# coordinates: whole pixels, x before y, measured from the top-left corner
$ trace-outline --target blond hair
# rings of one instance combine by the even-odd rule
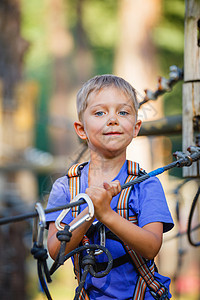
[[[77,96],[77,111],[79,120],[82,120],[82,116],[87,106],[88,101],[90,94],[94,92],[98,92],[100,89],[113,86],[119,89],[125,93],[132,100],[136,114],[137,117],[138,105],[138,103],[135,89],[125,80],[122,78],[114,75],[108,74],[104,74],[106,75],[99,75],[92,78],[85,83],[83,84],[82,88],[78,91]]]

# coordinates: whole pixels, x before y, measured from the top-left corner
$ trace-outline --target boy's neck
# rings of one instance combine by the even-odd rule
[[[109,158],[107,158],[100,156],[96,153],[91,153],[90,162],[89,176],[88,181],[89,179],[89,185],[100,185],[105,181],[110,181],[112,180],[116,177],[124,163],[126,159],[126,155],[125,154],[121,154],[120,156]]]

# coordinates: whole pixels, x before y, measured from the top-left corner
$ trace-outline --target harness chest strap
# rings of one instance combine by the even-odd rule
[[[155,271],[154,262],[151,267],[148,267],[145,259],[127,246],[128,245],[124,245],[124,246],[139,274],[139,276],[133,296],[133,300],[144,299],[146,288],[148,286],[152,292],[159,297],[165,294],[166,290],[165,287],[156,280],[153,275]],[[125,218],[133,223],[137,224],[137,215],[129,216],[129,197],[132,187],[130,187],[121,191],[117,207],[117,211],[119,215]],[[144,170],[139,168],[139,164],[128,160],[128,176],[125,183],[132,181],[137,177],[144,174]]]
[[[76,164],[74,165],[69,168],[67,176],[68,176],[69,180],[69,189],[71,197],[71,200],[74,199],[77,194],[80,193],[80,181],[81,171],[88,162],[84,162],[86,163]],[[74,272],[78,282],[79,284],[81,279],[81,274],[80,269],[81,271],[80,260],[80,254],[78,253],[74,255]],[[83,287],[79,296],[79,300],[89,300],[89,296],[88,296],[86,291]],[[80,206],[73,206],[71,212],[72,210],[72,215],[75,219],[77,217],[80,212]]]
[[[69,180],[69,187],[71,198],[71,200],[74,199],[77,194],[80,193],[80,181],[81,171],[88,162],[84,162],[86,163],[76,164],[74,165],[69,168],[67,176],[68,176]],[[76,206],[72,207],[72,215],[75,219],[77,216],[80,212],[80,206]]]
[[[166,291],[164,287],[157,281],[155,279],[153,275],[154,273],[154,262],[150,268],[148,267],[144,258],[136,253],[126,245],[124,245],[126,251],[129,255],[133,264],[136,268],[139,274],[139,276],[132,300],[143,300],[145,295],[147,285],[153,293],[158,297],[162,297]],[[80,191],[80,180],[81,170],[87,163],[77,164],[71,167],[68,172],[69,184],[70,193],[72,200]],[[132,222],[137,224],[137,216],[129,216],[129,209],[128,205],[129,201],[129,197],[132,186],[121,191],[117,207],[117,211],[119,215]],[[128,160],[128,176],[125,183],[132,181],[137,177],[144,174],[144,169],[139,168],[139,164]],[[76,261],[74,270],[79,283],[80,279],[80,267],[78,255],[76,254],[74,261]],[[72,208],[72,216],[75,218],[79,214],[80,210],[80,206],[76,206]],[[84,300],[89,298],[85,290],[86,289],[82,289],[79,299]]]

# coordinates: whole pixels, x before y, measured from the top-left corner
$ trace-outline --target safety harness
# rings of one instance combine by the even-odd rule
[[[115,259],[113,266],[115,267],[124,263],[128,261],[131,261],[135,267],[138,273],[138,279],[132,300],[143,300],[145,295],[146,288],[148,287],[153,297],[157,299],[163,300],[168,299],[168,291],[163,284],[159,282],[154,278],[155,266],[154,262],[148,268],[147,260],[137,253],[131,249],[121,241],[120,241],[124,247],[125,250],[128,255],[126,255],[118,259],[118,263]],[[132,187],[131,186],[127,188],[122,190],[120,194],[117,206],[117,213],[124,218],[128,220],[134,224],[137,224],[137,215],[129,216],[129,198]],[[88,162],[83,163],[74,165],[68,170],[69,186],[70,193],[72,200],[80,191],[80,181],[81,171]],[[125,183],[129,182],[133,180],[137,177],[144,175],[145,171],[139,167],[139,164],[128,160],[128,176]],[[81,272],[80,255],[76,254],[74,257],[74,271],[78,282],[80,282]],[[83,288],[79,296],[79,300],[89,300],[86,290]],[[80,212],[80,206],[74,206],[72,209],[72,215],[75,219]],[[115,239],[114,235],[110,232],[111,234],[109,238]]]

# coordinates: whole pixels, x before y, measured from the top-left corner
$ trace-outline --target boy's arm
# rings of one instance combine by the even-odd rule
[[[113,196],[117,195],[120,191],[120,183],[117,181],[109,183],[104,183],[104,188],[98,187],[91,187],[86,190],[86,192],[92,200],[94,205],[95,213],[95,217],[107,227],[116,235],[126,244],[133,250],[141,255],[145,258],[149,259],[153,259],[157,254],[162,244],[163,224],[159,222],[150,223],[141,228],[125,219],[117,213],[109,206]]]
[[[105,218],[104,224],[115,234],[126,244],[132,249],[147,259],[153,259],[158,253],[162,244],[163,224],[159,222],[150,223],[141,228],[125,219],[113,211],[112,217],[111,214]]]
[[[72,232],[72,236],[70,240],[66,245],[66,249],[65,254],[66,254],[78,247],[78,246],[82,239],[84,235],[92,224],[93,220],[94,222],[94,217],[89,221],[84,222],[81,226],[77,228]],[[49,226],[47,242],[47,245],[50,256],[55,260],[59,251],[60,247],[60,241],[57,239],[56,234],[58,230],[57,229],[55,225],[55,222],[50,222]],[[68,225],[71,225],[75,223],[82,217],[88,213],[88,207],[87,207]],[[66,224],[61,223],[64,227]]]

